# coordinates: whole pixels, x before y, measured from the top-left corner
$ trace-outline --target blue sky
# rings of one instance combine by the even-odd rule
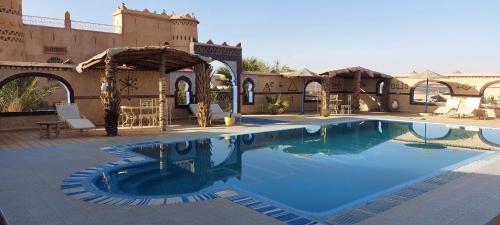
[[[227,41],[230,45],[242,42],[245,56],[254,56],[271,63],[276,60],[296,68],[306,67],[319,72],[334,68],[353,66],[361,66],[387,73],[404,73],[414,70],[421,71],[428,69],[443,73],[459,70],[466,72],[500,72],[500,0],[421,0],[417,1],[403,0],[361,0],[345,1],[309,0],[305,1],[291,0],[161,0],[122,1],[106,0],[42,0],[23,0],[23,14],[62,18],[64,11],[69,10],[74,20],[111,24],[111,14],[121,2],[125,2],[128,8],[174,11],[178,14],[193,12],[201,22],[199,26],[199,41],[211,39],[216,43]]]

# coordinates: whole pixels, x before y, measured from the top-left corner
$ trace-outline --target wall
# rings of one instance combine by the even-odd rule
[[[109,48],[128,46],[145,46],[152,45],[156,46],[163,45],[168,42],[172,48],[190,52],[190,42],[198,40],[197,19],[188,14],[181,16],[151,12],[146,9],[142,11],[128,9],[123,5],[113,13],[113,26],[73,21],[86,29],[76,29],[71,21],[70,14],[66,12],[65,19],[33,18],[31,22],[37,25],[23,24],[21,8],[22,0],[15,0],[11,5],[9,1],[0,1],[0,61],[12,61],[45,62],[52,57],[56,57],[64,61],[68,59],[75,63],[81,62]],[[91,27],[105,27],[108,32],[93,31]]]
[[[485,87],[488,83],[498,81],[500,82],[500,74],[486,73],[482,74],[448,74],[446,79],[438,79],[434,80],[447,84],[451,87],[451,93],[452,97],[464,99],[468,97],[482,97],[481,89]],[[423,112],[425,107],[423,104],[413,103],[410,102],[411,89],[418,83],[424,81],[421,79],[414,79],[402,76],[397,76],[391,80],[390,94],[390,101],[397,100],[400,105],[399,111],[406,112]],[[428,111],[431,112],[433,111],[443,104],[430,104]]]

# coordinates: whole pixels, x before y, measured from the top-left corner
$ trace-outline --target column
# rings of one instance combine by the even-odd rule
[[[352,105],[352,109],[353,113],[359,113],[360,109],[360,93],[361,87],[360,89],[361,81],[361,70],[360,70],[356,72],[353,79],[353,88]]]

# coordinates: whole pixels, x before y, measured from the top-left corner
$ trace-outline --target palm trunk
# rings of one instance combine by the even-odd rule
[[[115,61],[110,57],[105,58],[105,69],[104,73],[103,82],[107,84],[107,89],[103,92],[101,92],[101,100],[104,107],[105,113],[105,126],[106,132],[108,136],[118,136],[118,122],[120,114],[120,110],[121,96],[116,86],[117,65]]]
[[[210,78],[212,70],[211,66],[206,63],[202,63],[195,66],[194,68],[196,75],[196,94],[199,111],[198,114],[198,123],[200,127],[207,127],[211,125],[210,112],[210,106],[212,98],[210,87]]]

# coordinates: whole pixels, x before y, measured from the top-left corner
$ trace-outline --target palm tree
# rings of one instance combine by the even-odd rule
[[[244,58],[242,62],[242,67],[243,71],[249,71],[266,72],[270,72],[270,69],[268,65],[263,61],[257,58],[253,57],[248,57],[250,58]]]
[[[0,112],[28,112],[36,110],[40,105],[44,98],[51,95],[53,91],[58,85],[51,85],[43,87],[40,87],[37,85],[38,81],[38,77],[23,77],[14,80],[6,84],[0,88]]]

